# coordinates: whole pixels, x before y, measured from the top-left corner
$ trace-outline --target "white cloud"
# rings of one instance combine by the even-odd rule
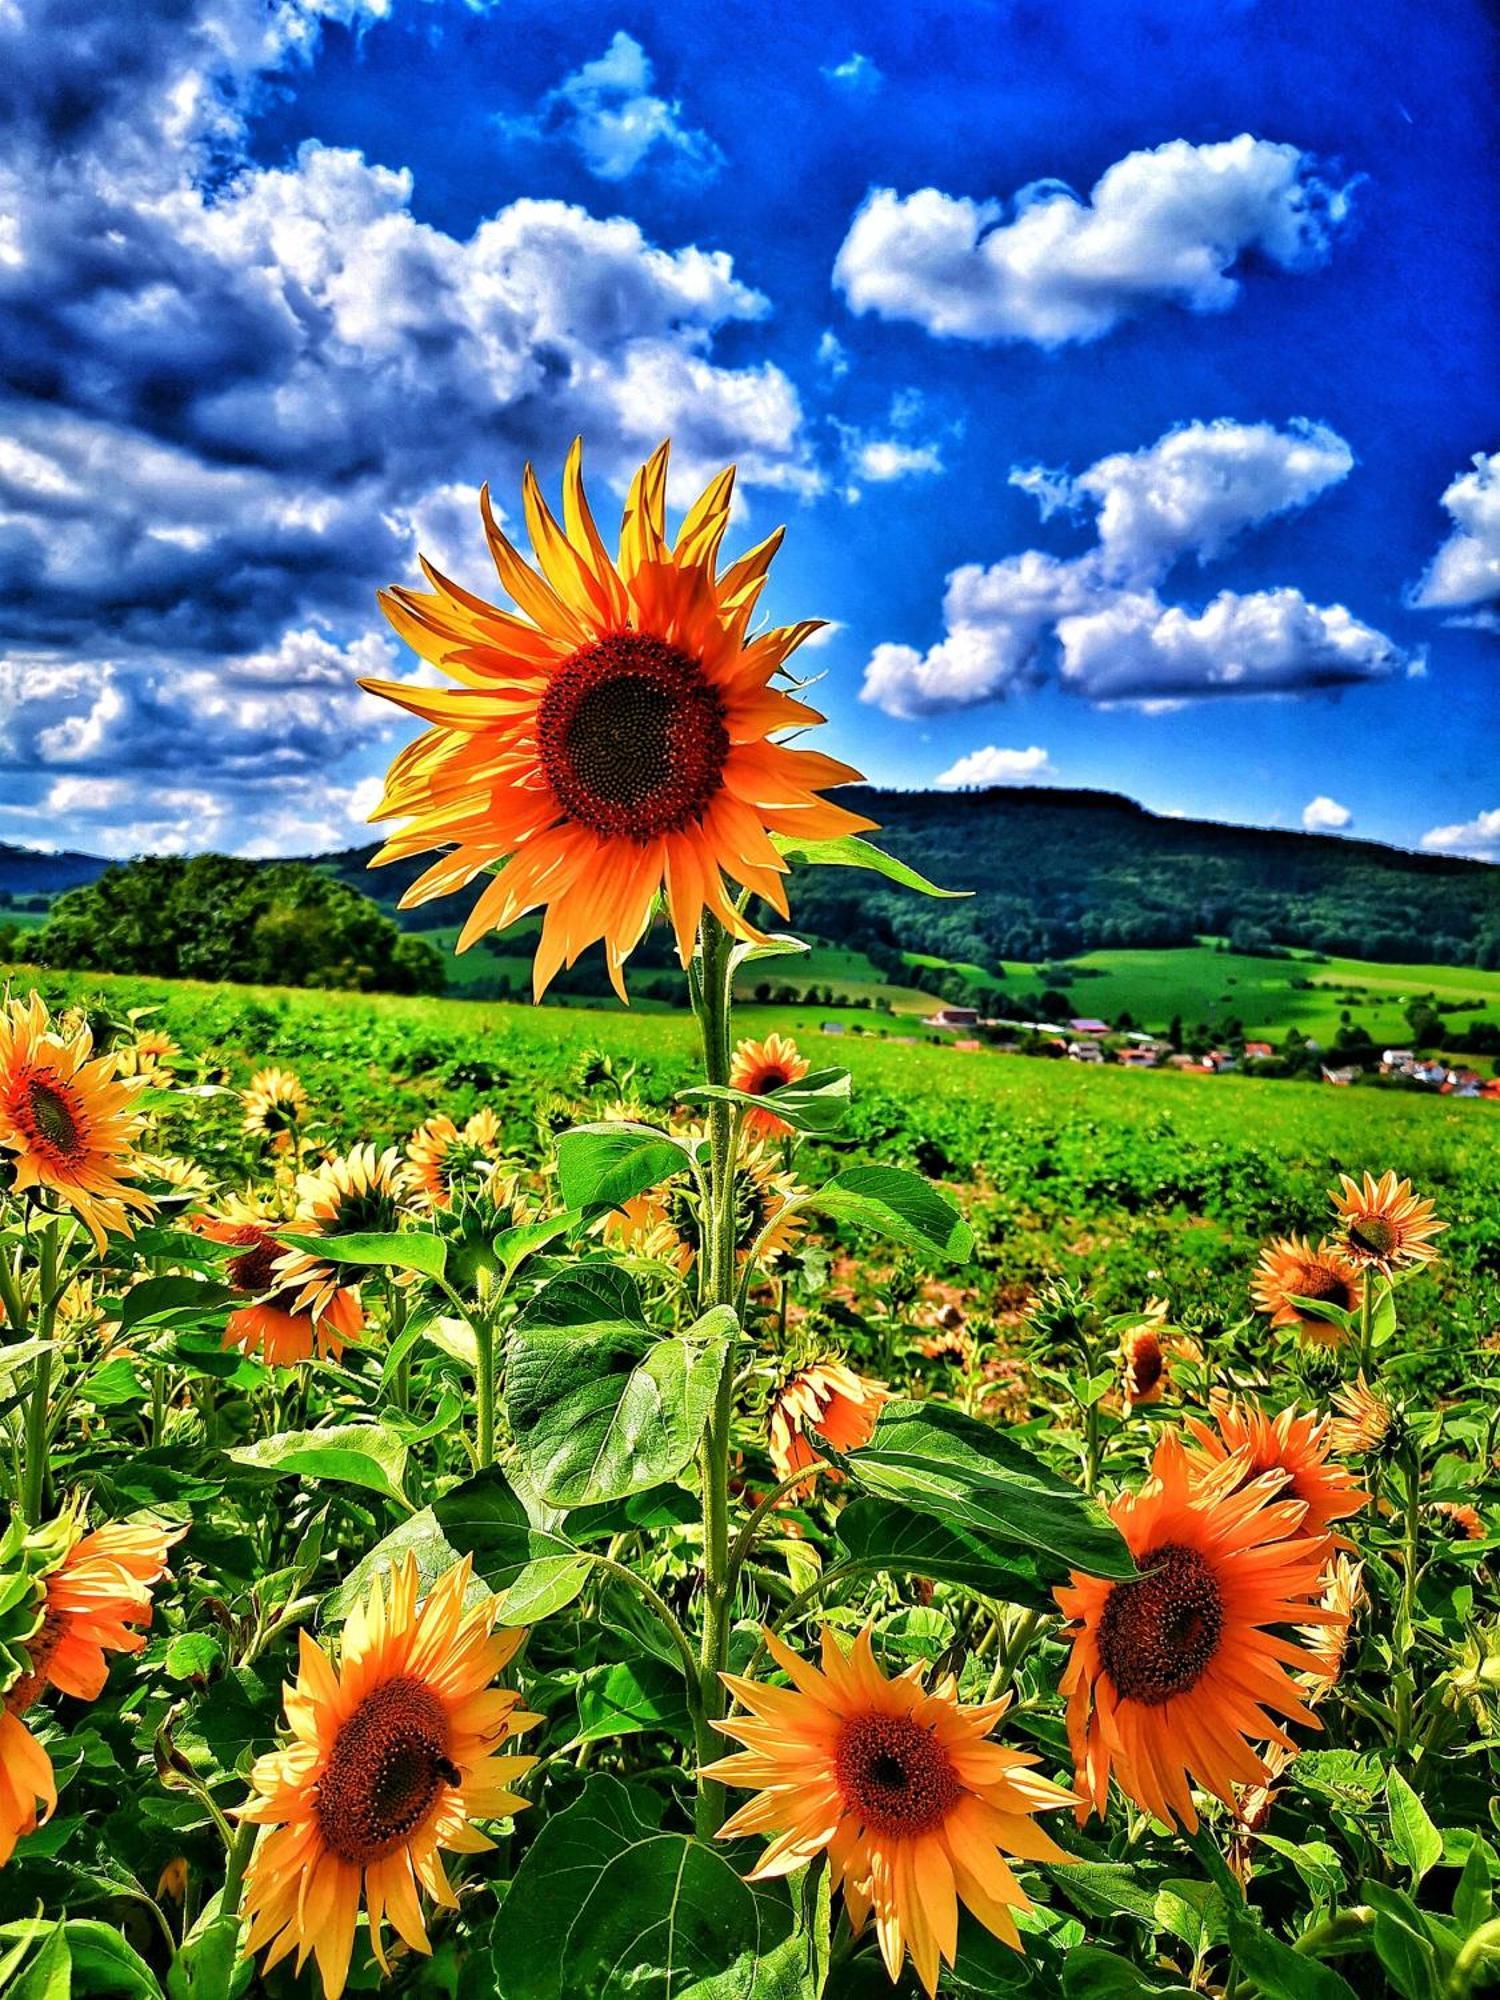
[[[914,476],[938,474],[944,469],[939,447],[935,443],[909,444],[892,438],[875,438],[862,441],[854,453],[853,464],[857,475],[873,483],[886,483]]]
[[[832,383],[841,380],[850,372],[851,362],[848,350],[831,329],[824,329],[818,341],[814,358],[819,368]]]
[[[1053,768],[1047,750],[1038,746],[1021,749],[987,746],[962,755],[933,781],[939,788],[950,789],[981,787],[1020,782],[1053,774]]]
[[[1353,815],[1350,809],[1327,795],[1317,795],[1302,809],[1301,824],[1306,831],[1334,831],[1348,828],[1353,823]]]
[[[1011,481],[1037,498],[1043,512],[1096,510],[1098,539],[1084,554],[1066,559],[1033,549],[986,566],[967,564],[949,575],[943,604],[944,637],[926,650],[886,642],[873,649],[860,697],[894,715],[912,717],[976,705],[1035,685],[1054,669],[1061,685],[1097,704],[1130,703],[1155,710],[1211,695],[1283,695],[1338,688],[1413,667],[1397,646],[1341,605],[1318,606],[1292,586],[1244,594],[1222,590],[1198,612],[1163,600],[1158,588],[1184,554],[1211,561],[1247,529],[1306,504],[1346,475],[1353,461],[1346,443],[1326,427],[1297,420],[1285,429],[1225,422],[1184,425],[1145,449],[1104,458],[1076,478],[1054,468],[1017,468]]]
[[[1461,610],[1500,597],[1500,453],[1479,453],[1473,454],[1472,469],[1457,475],[1442,495],[1442,504],[1456,524],[1410,596],[1410,602],[1419,607]]]
[[[838,64],[822,67],[821,73],[827,81],[850,94],[868,96],[877,93],[884,83],[884,75],[875,62],[864,53],[856,51]]]
[[[1423,835],[1420,844],[1424,850],[1470,857],[1490,861],[1500,861],[1500,808],[1479,812],[1472,820],[1433,828]]]
[[[514,136],[560,135],[575,147],[588,170],[599,179],[615,182],[628,178],[654,156],[664,156],[676,171],[698,180],[714,177],[724,166],[724,156],[707,134],[684,123],[681,104],[654,93],[655,67],[639,40],[619,29],[602,55],[582,65],[544,98],[537,120],[501,120],[502,127]]]
[[[933,334],[973,340],[1024,340],[1048,347],[1100,338],[1128,316],[1166,301],[1199,312],[1225,310],[1239,297],[1237,266],[1253,256],[1292,272],[1323,264],[1348,207],[1350,190],[1324,181],[1313,158],[1294,147],[1245,135],[1200,147],[1181,139],[1128,155],[1107,170],[1084,201],[1057,180],[1033,182],[1007,201],[952,196],[930,186],[904,197],[887,188],[873,188],[854,218],[835,262],[834,279],[854,311],[917,323]]]

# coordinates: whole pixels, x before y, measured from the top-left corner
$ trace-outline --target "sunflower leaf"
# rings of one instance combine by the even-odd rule
[[[800,1133],[819,1134],[835,1130],[843,1121],[850,1106],[851,1082],[848,1071],[830,1067],[808,1073],[797,1081],[757,1095],[722,1085],[702,1085],[678,1092],[678,1101],[689,1104],[723,1101],[751,1111],[770,1111]]]
[[[609,1123],[576,1127],[562,1134],[557,1143],[558,1179],[563,1200],[570,1209],[620,1208],[629,1200],[683,1170],[691,1156],[684,1144],[655,1128],[624,1123]]]
[[[278,1232],[278,1240],[291,1248],[307,1252],[324,1262],[339,1265],[376,1266],[410,1271],[435,1280],[444,1276],[447,1244],[440,1236],[416,1230],[385,1232],[355,1232],[342,1235],[324,1236]]]
[[[861,1224],[906,1247],[935,1254],[955,1262],[966,1262],[973,1253],[974,1233],[956,1209],[925,1180],[907,1170],[882,1166],[853,1167],[833,1177],[810,1195],[799,1198],[799,1205],[838,1219]]]
[[[945,889],[935,885],[907,864],[853,835],[824,840],[809,840],[787,835],[772,835],[773,843],[784,857],[795,864],[810,866],[836,866],[871,870],[899,886],[936,898],[953,899],[972,895],[971,891]]]

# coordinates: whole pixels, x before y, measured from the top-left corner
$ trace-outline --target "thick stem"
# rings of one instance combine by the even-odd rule
[[[488,1313],[482,1310],[473,1317],[472,1326],[477,1352],[476,1381],[476,1461],[480,1471],[492,1467],[495,1461],[495,1329]]]
[[[50,1414],[53,1355],[48,1350],[39,1355],[33,1368],[25,1425],[25,1459],[21,1509],[27,1522],[34,1527],[41,1523],[47,1497],[50,1448]],[[50,1217],[42,1229],[39,1243],[36,1334],[40,1340],[50,1343],[57,1301],[58,1223]]]

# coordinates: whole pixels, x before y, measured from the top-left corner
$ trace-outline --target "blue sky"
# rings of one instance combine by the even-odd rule
[[[81,18],[65,0],[27,0],[0,21],[0,838],[122,853],[210,846],[292,853],[355,840],[404,726],[357,692],[356,675],[413,670],[379,625],[373,588],[414,573],[417,545],[475,587],[488,587],[473,497],[485,477],[505,505],[530,454],[547,484],[582,429],[602,512],[660,433],[674,434],[677,502],[728,457],[741,461],[744,536],[789,522],[771,611],[836,621],[816,653],[830,748],[889,784],[1032,781],[1119,789],[1162,811],[1352,833],[1500,859],[1500,760],[1494,751],[1500,587],[1493,30],[1481,9],[1077,0],[1021,5],[643,7],[417,0],[108,0]]]

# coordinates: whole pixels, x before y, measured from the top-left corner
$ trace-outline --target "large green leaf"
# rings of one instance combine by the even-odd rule
[[[1034,1551],[1044,1575],[1058,1576],[1072,1567],[1100,1577],[1125,1578],[1137,1574],[1127,1546],[1101,1507],[1011,1437],[945,1404],[915,1400],[890,1403],[882,1412],[869,1443],[856,1453],[827,1453],[868,1492],[930,1516],[958,1531]]]
[[[147,1279],[131,1288],[122,1298],[119,1319],[122,1334],[147,1325],[167,1324],[182,1326],[219,1312],[232,1303],[244,1303],[243,1295],[234,1288],[187,1276],[162,1276]]]
[[[0,1925],[0,1968],[7,1961],[9,1947],[29,1934],[47,1941],[17,1983],[3,1987],[9,2000],[63,2000],[70,1994],[77,2000],[91,1995],[108,1996],[115,2000],[160,2000],[161,1988],[153,1972],[116,1927],[92,1918],[70,1917],[52,1928],[39,1918]]]
[[[1070,1951],[1063,1966],[1062,1983],[1065,2000],[1194,2000],[1189,1989],[1156,1973],[1149,1973],[1130,1961],[1100,1947],[1084,1945]]]
[[[614,2000],[626,1993],[639,2000],[817,2000],[822,1970],[792,1979],[792,1958],[808,1948],[797,1936],[792,1902],[781,1883],[762,1891],[745,1882],[724,1855],[684,1834],[662,1831],[642,1815],[635,1795],[613,1777],[592,1777],[576,1804],[545,1822],[526,1854],[491,1933],[491,1954],[503,2000]]]
[[[646,1325],[639,1287],[629,1272],[611,1261],[577,1263],[539,1288],[523,1305],[517,1317],[517,1326],[587,1327],[609,1322],[627,1322],[642,1326]]]
[[[579,1678],[576,1689],[579,1722],[577,1740],[583,1743],[612,1741],[627,1734],[664,1732],[690,1743],[692,1730],[681,1673],[647,1654],[630,1661],[618,1661],[587,1670]]]
[[[328,1480],[374,1491],[410,1509],[402,1488],[407,1451],[404,1438],[381,1424],[355,1423],[330,1428],[273,1434],[249,1445],[229,1449],[227,1457],[248,1469],[276,1477],[296,1476],[310,1481]]]
[[[571,1603],[582,1588],[592,1562],[565,1535],[533,1524],[521,1499],[498,1468],[491,1468],[439,1498],[431,1510],[439,1531],[452,1551],[473,1556],[475,1571],[487,1587],[503,1597],[499,1617],[509,1625],[530,1624],[547,1617]]]
[[[866,1496],[847,1503],[836,1518],[836,1533],[851,1560],[874,1571],[917,1576],[957,1585],[977,1594],[1043,1611],[1055,1610],[1055,1601],[1032,1556],[1013,1544],[998,1544],[889,1501]]]
[[[278,1233],[278,1240],[293,1248],[300,1249],[332,1264],[405,1270],[432,1279],[440,1279],[445,1273],[447,1244],[441,1236],[417,1230],[389,1232],[358,1232],[330,1236]]]
[[[1443,1845],[1442,1837],[1410,1783],[1398,1770],[1392,1769],[1388,1780],[1387,1801],[1394,1854],[1411,1873],[1415,1885],[1442,1859]]]
[[[879,1166],[849,1168],[800,1201],[802,1205],[837,1219],[861,1224],[909,1248],[963,1263],[973,1254],[974,1233],[955,1208],[924,1179],[903,1169]]]
[[[943,889],[933,884],[913,868],[856,836],[848,835],[836,839],[810,840],[788,835],[772,835],[773,843],[786,859],[801,865],[850,867],[872,871],[897,885],[934,897],[951,899],[970,895],[972,891]]]
[[[618,1122],[576,1127],[562,1134],[557,1145],[559,1188],[569,1209],[616,1208],[685,1168],[689,1154],[681,1144],[655,1128]]]
[[[543,1498],[561,1506],[580,1506],[619,1498],[676,1477],[693,1457],[729,1356],[736,1322],[731,1308],[719,1306],[681,1337],[664,1337],[627,1322],[575,1329],[532,1327],[516,1330],[510,1343],[506,1379],[506,1411],[527,1474]]]
[[[747,1110],[770,1110],[795,1130],[808,1134],[821,1134],[835,1130],[843,1122],[851,1102],[851,1079],[847,1070],[829,1067],[810,1072],[800,1079],[759,1095],[720,1085],[701,1085],[677,1093],[681,1102],[692,1104],[725,1101]]]

